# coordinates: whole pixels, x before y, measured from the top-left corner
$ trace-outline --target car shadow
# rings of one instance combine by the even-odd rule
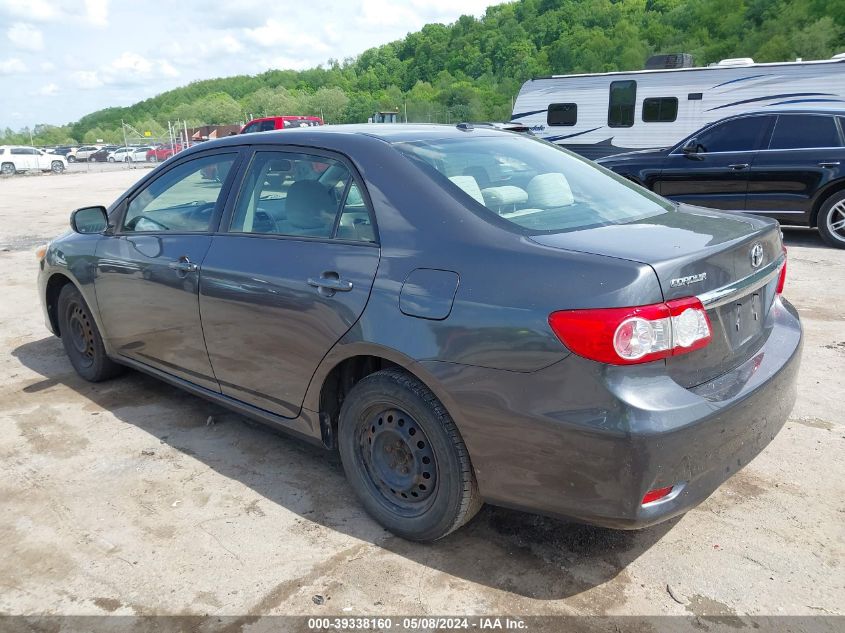
[[[571,597],[614,579],[669,531],[677,520],[639,531],[618,531],[576,524],[500,508],[486,507],[468,525],[434,544],[415,544],[388,533],[366,515],[347,486],[338,455],[250,422],[241,416],[134,370],[112,381],[96,384],[87,383],[73,371],[59,339],[50,337],[21,345],[11,352],[23,365],[44,377],[21,390],[33,395],[63,384],[93,403],[87,410],[107,409],[121,421],[137,427],[152,436],[151,447],[163,443],[195,458],[224,476],[244,484],[265,499],[299,515],[307,529],[312,522],[371,543],[417,563],[478,584],[536,599],[551,600]]]
[[[832,249],[822,239],[817,229],[805,227],[797,227],[781,226],[784,244],[788,247],[793,246],[797,246],[813,248]]]

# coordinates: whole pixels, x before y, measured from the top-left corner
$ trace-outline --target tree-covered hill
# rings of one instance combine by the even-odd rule
[[[239,76],[195,82],[127,107],[101,109],[66,127],[36,126],[36,142],[53,143],[121,138],[121,119],[139,129],[162,133],[169,120],[183,120],[191,124],[233,123],[264,114],[321,114],[330,123],[365,121],[376,109],[407,109],[409,121],[508,119],[513,98],[525,80],[536,75],[640,69],[648,55],[669,52],[691,52],[699,66],[728,57],[753,57],[757,62],[827,58],[845,49],[845,0],[521,0],[488,8],[480,20],[466,15],[450,25],[430,24],[398,41],[366,50],[359,56],[303,71],[273,70],[254,76]],[[7,129],[3,134],[10,143],[17,135]]]

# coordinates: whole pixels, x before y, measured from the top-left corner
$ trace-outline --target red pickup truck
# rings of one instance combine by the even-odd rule
[[[321,126],[325,124],[320,117],[314,116],[286,115],[282,116],[265,117],[249,121],[241,130],[240,134],[304,127]]]
[[[166,160],[183,149],[182,144],[167,144],[152,148],[147,152],[146,159],[149,162],[158,162]]]

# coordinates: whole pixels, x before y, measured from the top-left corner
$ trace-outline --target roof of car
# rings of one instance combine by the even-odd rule
[[[436,124],[350,124],[308,127],[262,132],[245,135],[235,135],[202,143],[198,148],[206,149],[229,146],[271,144],[298,144],[331,147],[343,146],[352,136],[363,137],[390,143],[427,140],[431,141],[451,138],[486,137],[513,137],[512,133],[491,128],[481,127],[475,128]]]

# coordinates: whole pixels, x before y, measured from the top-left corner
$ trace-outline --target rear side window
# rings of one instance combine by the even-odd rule
[[[467,209],[497,217],[529,233],[549,233],[612,224],[623,224],[673,211],[672,204],[631,184],[622,177],[598,169],[588,161],[572,155],[558,148],[527,137],[514,135],[510,137],[481,137],[470,139],[448,139],[399,143],[395,146],[410,159],[439,186],[463,202]]]
[[[659,98],[647,98],[643,100],[642,113],[642,120],[645,122],[673,122],[677,119],[678,105],[678,99],[675,97],[661,97]]]
[[[271,131],[276,129],[275,120],[271,119],[266,121],[261,122],[257,130],[255,131]]]
[[[5,148],[0,148],[0,155],[3,155],[5,152]]]
[[[840,147],[841,143],[835,121],[832,116],[811,115],[797,115],[779,115],[772,136],[768,149],[786,149]]]
[[[326,157],[298,153],[270,151],[256,153],[246,173],[229,230],[236,233],[254,233],[300,237],[331,238],[370,242],[375,241],[369,213],[359,189],[352,181],[352,176],[348,168],[340,162]]]
[[[695,139],[700,152],[708,153],[717,152],[729,152],[752,151],[757,149],[764,131],[768,128],[770,117],[759,116],[757,117],[744,117],[730,120],[720,123],[700,134]]]
[[[550,126],[574,126],[577,121],[577,104],[573,103],[554,103],[549,105],[547,116],[547,124]]]
[[[609,97],[608,122],[609,127],[631,127],[634,123],[634,116],[637,86],[636,81],[629,80],[627,81],[615,81],[610,84]]]

